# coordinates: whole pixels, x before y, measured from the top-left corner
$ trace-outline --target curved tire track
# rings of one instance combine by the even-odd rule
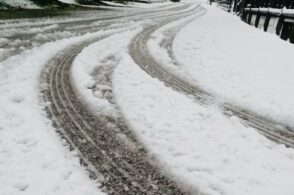
[[[70,144],[71,148],[77,151],[83,164],[89,169],[91,178],[97,178],[102,185],[101,188],[110,194],[186,194],[181,187],[165,175],[150,162],[147,152],[136,139],[132,132],[127,126],[121,118],[116,119],[106,116],[95,117],[81,102],[71,82],[70,73],[70,68],[73,61],[83,48],[108,36],[104,36],[82,42],[74,45],[65,50],[63,53],[57,56],[48,63],[47,68],[41,76],[45,86],[41,92],[43,98],[47,104],[46,110],[54,125],[63,138]],[[119,135],[123,135],[134,144],[136,149],[129,149]],[[173,17],[179,17],[183,15],[182,9],[172,13],[168,14]],[[180,12],[179,16],[176,15]]]
[[[144,70],[153,77],[157,78],[163,82],[168,86],[179,92],[183,93],[190,96],[196,101],[202,104],[211,105],[215,105],[219,106],[225,115],[229,117],[236,116],[241,119],[244,124],[254,128],[269,139],[278,143],[294,148],[294,130],[280,123],[273,121],[262,116],[258,114],[231,104],[229,103],[224,103],[220,105],[213,95],[208,93],[200,87],[193,84],[193,85],[167,70],[154,59],[153,59],[152,55],[148,52],[147,43],[150,38],[152,33],[158,29],[155,25],[151,28],[145,29],[144,32],[137,36],[133,41],[129,48],[132,57],[136,64],[137,64]],[[174,56],[171,49],[172,44],[175,37],[180,28],[178,27],[169,34],[170,37],[166,38],[166,42],[163,43],[163,45],[167,50],[170,57],[175,62]]]
[[[47,109],[48,113],[52,118],[55,124],[60,130],[61,135],[70,143],[73,148],[78,149],[84,164],[92,171],[92,178],[100,177],[100,181],[107,192],[111,194],[134,194],[138,193],[147,194],[183,194],[182,190],[174,183],[160,173],[146,158],[146,151],[142,148],[138,146],[139,150],[135,152],[129,149],[123,144],[117,141],[117,132],[124,132],[129,130],[114,124],[117,123],[110,118],[98,118],[94,116],[81,104],[79,99],[75,93],[71,83],[69,69],[76,55],[86,46],[97,40],[91,40],[69,48],[66,53],[56,58],[45,77],[49,87],[42,92],[46,101],[52,103]]]
[[[18,32],[16,33],[12,31],[12,35],[6,31],[4,38],[10,39],[6,44],[2,44],[1,47],[7,51],[3,56],[1,56],[0,61],[3,61],[13,55],[18,54],[23,51],[23,48],[29,49],[41,44],[67,37],[71,37],[85,34],[90,32],[94,32],[100,29],[113,28],[117,28],[111,26],[111,24],[119,22],[120,25],[126,26],[126,23],[131,20],[136,22],[137,21],[147,20],[157,18],[163,17],[167,13],[163,11],[176,12],[183,10],[187,8],[187,4],[182,4],[179,6],[170,5],[157,8],[149,9],[142,11],[132,11],[125,13],[118,14],[118,16],[112,16],[110,15],[101,17],[93,18],[84,18],[77,20],[68,20],[68,18],[63,21],[51,21],[47,23],[43,24],[24,24],[18,27]],[[34,39],[41,32],[32,32],[28,31],[28,28],[35,27],[47,27],[54,24],[58,24],[58,27],[51,29],[52,28],[42,30],[42,38]],[[2,30],[7,31],[8,27],[2,26],[0,24],[0,34],[3,34]],[[102,24],[91,24],[98,21]],[[149,14],[152,10],[152,15]],[[63,32],[66,35],[62,35]],[[61,35],[57,34],[61,33]]]

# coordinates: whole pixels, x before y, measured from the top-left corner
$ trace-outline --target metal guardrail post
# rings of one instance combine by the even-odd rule
[[[227,1],[229,2],[229,5],[228,12],[231,12],[232,0]]]
[[[255,27],[258,27],[261,15],[259,8],[258,9],[256,16],[255,23]]]
[[[237,8],[238,0],[234,0],[233,12],[236,12],[237,10]]]
[[[294,43],[294,24],[292,24],[291,27],[289,37],[290,42],[293,43]]]
[[[247,7],[248,1],[249,0],[242,0],[241,3],[240,9],[241,17],[242,21],[247,22],[246,19],[248,13],[247,12],[245,9]]]
[[[284,22],[282,27],[281,32],[280,38],[284,40],[288,40],[290,33],[290,23]]]
[[[276,27],[276,33],[281,39],[286,40],[290,40],[291,43],[294,43],[294,14],[291,14],[291,12],[283,13],[284,9],[285,8],[294,10],[294,0],[222,0],[224,1],[219,0],[219,3],[225,11],[228,7],[228,12],[232,11],[239,14],[243,21],[251,25],[254,23],[254,26],[258,28],[259,24],[260,26],[261,17],[265,15],[265,20],[263,26],[264,31],[267,31],[270,26],[270,22],[273,17],[279,17]],[[282,13],[278,14],[275,9],[274,11],[270,8],[280,9]],[[267,12],[263,12],[265,11],[260,8],[268,8]],[[253,15],[256,15],[255,21],[252,21]]]
[[[276,34],[279,35],[280,35],[283,25],[284,21],[285,18],[283,14],[280,14],[280,15],[276,28]]]
[[[252,11],[251,7],[250,7],[248,15],[247,23],[250,24],[251,24],[252,16]]]
[[[264,31],[267,32],[269,24],[271,17],[269,10],[268,10],[264,24]]]

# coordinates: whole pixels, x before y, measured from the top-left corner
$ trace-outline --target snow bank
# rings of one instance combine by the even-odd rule
[[[42,194],[55,195],[79,195],[83,194],[92,195],[101,194],[97,187],[97,183],[89,179],[87,174],[80,165],[79,160],[73,151],[70,153],[66,143],[62,142],[51,125],[51,121],[47,118],[46,113],[41,109],[46,105],[40,106],[39,87],[40,73],[47,61],[55,55],[70,45],[74,44],[92,37],[105,34],[107,32],[99,32],[82,36],[58,41],[45,44],[41,47],[26,51],[19,55],[10,58],[0,64],[0,124],[0,172],[1,194],[9,195],[16,194],[38,195]]]
[[[118,3],[109,1],[101,1],[101,2],[110,6],[114,6],[123,7],[127,7],[127,4]]]
[[[263,194],[272,195],[282,194],[287,195],[294,195],[294,189],[294,150],[272,143],[252,129],[242,126],[236,118],[226,118],[216,108],[200,106],[185,96],[165,87],[164,84],[146,74],[126,54],[115,71],[113,81],[115,95],[123,113],[139,137],[147,147],[152,156],[160,161],[160,165],[164,168],[166,172],[170,173],[178,180],[191,187],[192,194],[196,194],[198,190],[204,194],[217,195],[259,195]]]
[[[30,9],[37,9],[41,8],[29,0],[3,0],[3,2],[13,7],[17,7],[16,8],[18,7]]]
[[[77,4],[76,0],[57,0],[63,3],[70,4]]]
[[[72,80],[79,95],[80,94],[91,110],[98,115],[104,115],[116,117],[118,114],[116,106],[112,103],[108,101],[106,97],[104,97],[102,92],[105,88],[112,91],[111,81],[110,83],[95,83],[95,78],[98,76],[93,73],[100,67],[103,66],[107,66],[110,68],[103,69],[99,69],[100,71],[108,71],[111,69],[113,70],[119,61],[122,54],[126,52],[129,43],[135,35],[141,31],[141,28],[137,29],[135,25],[129,27],[129,30],[125,30],[124,32],[120,32],[113,35],[89,46],[82,51],[76,58],[73,63],[71,70]],[[93,88],[94,84],[97,89],[93,95]],[[102,76],[108,74],[107,72],[103,73],[99,72]],[[113,47],[113,43],[115,43],[115,47]]]
[[[238,17],[233,16],[217,8],[207,6],[208,11],[204,16],[196,20],[182,30],[176,38],[173,47],[176,58],[180,65],[189,73],[191,77],[197,80],[198,85],[228,102],[247,108],[284,123],[294,126],[294,93],[292,89],[294,85],[294,73],[293,58],[294,46],[287,42],[280,40],[277,36],[267,33],[261,31],[240,21]]]

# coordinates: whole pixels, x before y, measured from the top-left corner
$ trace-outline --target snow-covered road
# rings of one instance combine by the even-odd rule
[[[121,38],[124,42],[122,46],[115,48],[122,53],[134,35],[140,32],[143,25],[156,22],[159,26],[163,20],[157,18],[171,17],[178,18],[182,16],[175,16],[180,13],[193,14],[195,5],[188,4],[166,5],[147,9],[125,10],[103,14],[99,17],[93,17],[94,13],[89,14],[80,19],[78,14],[77,18],[58,18],[51,20],[44,19],[41,23],[32,20],[20,22],[12,21],[1,24],[2,42],[2,60],[3,76],[7,74],[18,80],[19,69],[13,66],[11,72],[5,68],[14,61],[18,63],[20,69],[24,69],[30,75],[22,75],[24,82],[24,91],[14,92],[19,93],[22,98],[31,95],[27,94],[28,89],[34,90],[39,79],[36,79],[43,66],[47,67],[42,72],[40,87],[44,101],[45,110],[53,121],[53,125],[79,156],[84,164],[90,172],[90,177],[95,179],[105,192],[118,194],[143,192],[165,194],[177,193],[182,195],[183,191],[180,188],[152,165],[147,158],[146,150],[136,139],[132,132],[127,126],[123,118],[118,115],[104,115],[98,113],[99,117],[94,117],[75,92],[75,86],[71,87],[70,74],[70,68],[73,61],[83,48],[92,43],[99,42],[109,36],[111,42],[118,43]],[[38,192],[37,177],[29,181],[23,181],[25,187],[15,188],[12,179],[5,192],[12,193],[19,190],[23,190],[29,194]],[[9,95],[13,83],[4,85],[2,91]],[[118,57],[111,49],[105,58]],[[27,165],[18,160],[18,166],[27,170]],[[79,193],[79,186],[68,191],[68,193]],[[45,169],[41,169],[44,173],[44,179],[52,173]],[[36,55],[38,50],[42,51],[46,57]],[[34,103],[38,99],[36,93],[32,93]],[[29,178],[29,169],[21,174]],[[38,160],[28,154],[27,158],[33,161]],[[4,175],[12,174],[14,170],[7,170]],[[28,108],[23,114],[32,113]],[[116,42],[112,37],[120,35]],[[20,58],[25,58],[24,62],[19,62]],[[34,162],[40,165],[47,162]],[[27,101],[19,100],[21,105]],[[56,190],[60,195],[65,192]],[[14,141],[10,140],[9,144],[13,145]],[[103,52],[107,52],[107,48],[103,48]],[[18,127],[23,130],[24,125]],[[34,116],[42,121],[44,119]],[[29,73],[37,67],[33,73]],[[46,153],[46,147],[42,152]],[[66,184],[60,184],[66,188]],[[48,52],[44,53],[47,47]],[[4,110],[9,110],[7,106]]]
[[[197,68],[197,58],[202,59],[196,49],[206,46],[192,35],[197,32],[197,22],[202,21],[201,32],[204,33],[212,17],[224,17],[222,12],[206,5],[202,2],[188,2],[147,5],[140,8],[124,7],[107,10],[98,10],[77,11],[68,16],[62,16],[50,18],[0,21],[0,93],[0,107],[2,111],[0,115],[0,182],[3,186],[3,194],[104,194],[167,194],[258,195],[262,194],[273,195],[292,195],[294,191],[292,177],[294,173],[294,150],[275,143],[281,143],[294,148],[294,134],[288,131],[285,123],[258,113],[253,109],[239,106],[238,101],[224,101],[219,94],[208,90],[203,82],[191,76]],[[204,41],[215,40],[207,31],[208,38],[200,38]]]

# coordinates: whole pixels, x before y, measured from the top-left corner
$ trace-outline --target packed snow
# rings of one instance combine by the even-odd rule
[[[16,7],[31,9],[39,9],[40,7],[29,0],[4,0],[2,1],[13,7],[15,7],[18,8]]]
[[[58,1],[68,4],[77,4],[76,0],[58,0]]]
[[[126,4],[119,3],[108,1],[101,1],[101,2],[110,6],[116,6],[121,7],[125,7],[128,5]]]
[[[89,180],[88,175],[85,170],[81,167],[76,152],[70,152],[66,143],[61,141],[42,108],[46,105],[40,106],[39,93],[40,74],[42,69],[49,59],[68,46],[83,40],[96,36],[101,35],[106,32],[98,32],[82,36],[58,41],[45,44],[12,57],[6,60],[0,64],[0,111],[0,172],[1,194],[9,195],[20,194],[54,194],[58,195],[103,194],[98,190],[96,181]]]
[[[257,133],[254,129],[243,126],[236,117],[226,118],[217,108],[201,106],[182,94],[178,93],[167,87],[159,81],[153,78],[140,69],[132,60],[126,53],[114,73],[113,82],[116,99],[123,113],[131,126],[149,150],[152,159],[157,159],[163,169],[177,180],[191,190],[192,194],[200,193],[215,195],[249,195],[259,195],[263,194],[272,195],[282,194],[289,195],[294,194],[294,182],[292,178],[294,173],[294,150],[273,143]]]
[[[151,38],[147,41],[148,50],[153,58],[166,69],[170,72],[176,75],[181,78],[189,80],[191,82],[196,82],[196,80],[191,77],[190,77],[189,73],[179,66],[179,65],[175,59],[171,58],[175,56],[170,56],[170,53],[172,53],[172,39],[173,34],[175,34],[182,28],[186,25],[202,16],[206,13],[205,9],[201,7],[199,7],[195,14],[192,15],[176,21],[172,22],[161,27],[151,34]],[[167,44],[171,44],[171,45],[167,45]]]

